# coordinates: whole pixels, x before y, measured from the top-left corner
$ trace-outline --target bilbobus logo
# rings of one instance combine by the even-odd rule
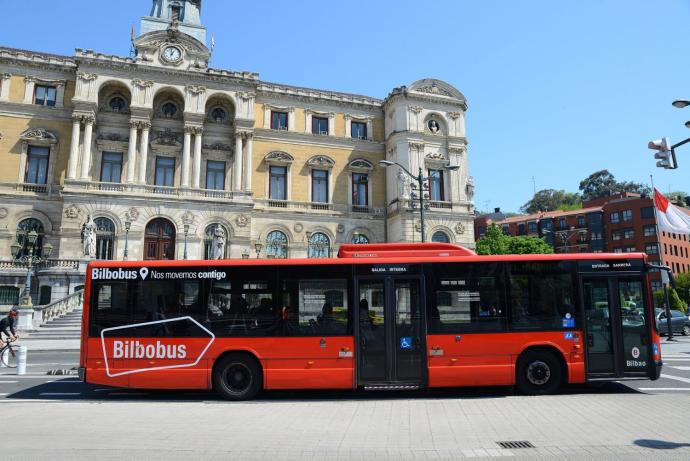
[[[186,358],[186,345],[179,345],[163,344],[157,340],[155,345],[151,344],[141,344],[139,341],[117,340],[113,344],[113,359],[143,359],[141,358],[149,359],[157,358],[158,359],[182,359]]]
[[[104,268],[93,268],[91,274],[92,280],[136,280],[138,275],[141,275],[142,280],[145,280],[149,272],[148,268],[142,268],[138,270],[124,270],[121,268],[116,269]]]
[[[103,354],[105,360],[106,374],[111,377],[155,370],[190,367],[196,366],[208,350],[215,339],[215,335],[196,320],[189,316],[106,328],[101,331],[101,342]],[[106,340],[106,336],[112,332],[123,330],[135,331],[138,327],[150,327],[154,325],[169,324],[174,322],[188,322],[196,325],[203,333],[208,335],[208,342],[204,346],[198,342],[199,337],[195,337],[196,342],[192,344],[167,344],[159,340],[155,341],[135,338],[129,339],[113,338],[112,342]],[[173,365],[168,365],[163,362],[152,367],[153,363],[145,362],[145,365],[140,362],[138,366],[144,365],[144,368],[126,369],[113,369],[112,360],[125,360],[128,359],[149,359],[174,360],[179,362]]]

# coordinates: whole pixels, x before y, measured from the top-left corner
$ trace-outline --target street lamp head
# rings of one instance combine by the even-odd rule
[[[28,234],[27,236],[28,242],[31,245],[35,245],[36,242],[38,237],[38,233],[34,230],[31,230]]]
[[[684,122],[686,123],[684,124],[686,128],[690,128],[690,121],[686,121],[688,122]]]
[[[15,239],[15,242],[12,243],[10,247],[11,249],[11,253],[13,258],[16,258],[19,254],[22,247]]]
[[[255,250],[257,253],[258,254],[260,253],[263,247],[263,246],[260,242],[256,242],[254,246],[255,246]]]
[[[386,167],[390,166],[395,165],[395,162],[390,161],[386,160],[381,160],[378,162],[381,166]]]
[[[53,249],[53,245],[48,242],[49,243],[44,244],[42,248],[42,252],[45,259],[49,258],[51,256]]]
[[[189,231],[190,225],[187,223],[186,222],[183,226],[184,232],[186,235]]]
[[[124,226],[125,224],[125,231],[128,232],[129,232],[131,228],[131,224],[133,224],[129,221],[125,221]]]
[[[690,105],[690,101],[686,100],[674,100],[672,103],[673,106],[677,108],[684,108]]]
[[[244,249],[241,255],[242,259],[249,259],[249,251],[246,249]]]

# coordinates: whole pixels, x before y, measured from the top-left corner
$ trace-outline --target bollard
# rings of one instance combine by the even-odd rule
[[[18,351],[18,355],[17,360],[18,358],[17,369],[17,375],[26,375],[27,350],[27,346],[19,346]]]

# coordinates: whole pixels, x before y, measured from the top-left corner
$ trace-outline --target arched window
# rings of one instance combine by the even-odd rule
[[[370,243],[370,242],[369,238],[365,235],[363,234],[355,233],[351,239],[351,243],[356,244],[366,244]]]
[[[122,112],[125,110],[126,106],[126,102],[124,98],[120,96],[115,96],[110,99],[109,104],[111,111],[116,112]]]
[[[42,223],[38,219],[32,218],[28,218],[21,221],[17,226],[16,237],[17,242],[21,247],[20,251],[17,254],[17,258],[29,254],[29,249],[27,235],[28,237],[29,232],[34,231],[38,234],[34,247],[34,256],[42,256],[42,252],[44,233],[44,228]]]
[[[288,241],[286,236],[283,232],[275,230],[269,233],[266,239],[266,254],[267,258],[274,258],[283,259],[287,258]]]
[[[228,233],[227,229],[223,226],[217,223],[215,223],[207,226],[205,230],[204,239],[204,259],[210,260],[211,259],[227,259],[228,247],[227,243]],[[222,243],[222,248],[219,248],[220,254],[218,258],[218,254],[214,254],[213,249],[214,236],[219,228],[218,236],[216,237],[217,243]]]
[[[105,260],[113,260],[113,252],[115,227],[112,221],[108,218],[100,217],[100,218],[93,219],[97,229],[96,234],[96,259]]]
[[[313,234],[309,237],[308,250],[308,258],[325,258],[330,257],[330,240],[326,234],[318,232]]]
[[[432,238],[432,242],[441,243],[450,243],[450,240],[448,236],[445,232],[442,231],[438,231],[433,234]]]
[[[227,115],[225,110],[223,108],[217,107],[213,109],[212,108],[210,115],[210,120],[215,123],[224,123],[226,119]]]
[[[163,104],[162,109],[161,108],[162,113],[165,118],[174,118],[177,112],[177,108],[175,104],[170,102]]]

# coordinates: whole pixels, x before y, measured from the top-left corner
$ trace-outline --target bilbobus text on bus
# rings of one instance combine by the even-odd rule
[[[226,399],[250,399],[261,389],[405,389],[471,386],[516,386],[526,394],[550,394],[566,383],[582,383],[595,380],[658,379],[661,368],[659,338],[654,326],[646,256],[642,253],[477,256],[473,251],[450,244],[401,244],[342,245],[337,258],[194,261],[102,261],[89,263],[86,280],[80,364],[80,375],[89,383],[122,387],[168,389],[213,389]]]

